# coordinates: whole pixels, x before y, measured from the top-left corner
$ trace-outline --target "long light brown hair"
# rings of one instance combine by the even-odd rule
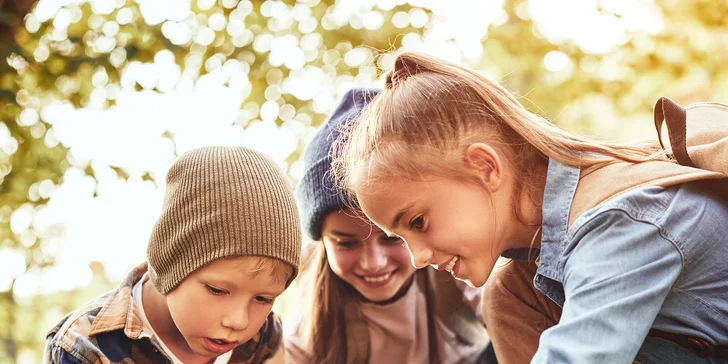
[[[302,317],[302,324],[301,331],[303,340],[312,348],[312,361],[316,363],[334,364],[339,363],[346,363],[347,350],[345,317],[343,308],[349,304],[350,297],[354,294],[353,288],[334,273],[329,265],[326,251],[321,242],[315,242],[306,246],[302,255],[302,264],[303,272],[300,283],[306,302],[305,312],[310,313],[310,317]]]
[[[540,206],[542,197],[535,193],[537,183],[542,184],[549,157],[570,166],[588,167],[617,160],[636,162],[667,159],[658,144],[628,145],[599,142],[565,132],[544,118],[530,112],[505,88],[472,70],[434,57],[416,53],[402,53],[396,57],[393,69],[386,75],[385,90],[374,99],[361,118],[351,129],[342,134],[334,146],[333,172],[338,183],[351,193],[376,183],[382,177],[415,179],[422,176],[469,177],[464,158],[466,147],[475,142],[485,142],[505,156],[505,160],[518,174],[515,198],[520,198],[524,191],[536,206]],[[514,213],[521,222],[520,203],[513,203]]]

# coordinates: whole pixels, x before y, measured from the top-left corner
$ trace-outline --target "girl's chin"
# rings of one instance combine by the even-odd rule
[[[481,287],[486,284],[486,279],[483,279],[479,277],[474,277],[469,274],[463,274],[460,271],[461,274],[454,276],[458,281],[461,281],[465,283],[469,286],[473,288],[477,288]]]
[[[457,278],[458,280],[463,282],[467,284],[469,287],[474,288],[479,288],[484,285],[484,283],[479,285],[478,285],[474,283],[470,280],[465,278]]]

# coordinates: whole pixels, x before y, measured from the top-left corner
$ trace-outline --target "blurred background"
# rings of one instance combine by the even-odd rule
[[[518,94],[525,106],[569,130],[605,140],[624,141],[654,137],[650,109],[660,95],[685,103],[707,100],[728,101],[728,2],[703,0],[291,0],[281,1],[217,0],[0,0],[0,363],[40,363],[45,332],[81,303],[115,287],[132,267],[145,259],[146,242],[163,200],[165,173],[176,155],[203,145],[245,145],[273,156],[295,184],[303,172],[300,158],[303,147],[343,94],[354,86],[378,86],[383,70],[390,69],[395,51],[417,50],[474,67]],[[286,315],[293,304],[290,294],[277,302],[277,310]]]

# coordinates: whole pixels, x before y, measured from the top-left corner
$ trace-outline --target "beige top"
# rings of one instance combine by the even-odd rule
[[[370,363],[428,363],[428,342],[425,297],[418,284],[413,284],[404,296],[391,304],[383,305],[368,303],[361,303],[361,310],[367,320],[370,339]],[[457,363],[466,358],[470,358],[485,348],[470,346],[462,341],[437,318],[436,323],[437,334],[441,344],[439,350],[443,364]],[[304,341],[300,332],[300,313],[296,320],[284,322],[284,346],[286,353],[286,362],[294,364],[311,364],[311,349]],[[471,305],[478,318],[482,321],[480,305],[483,290],[467,287],[463,283],[464,301]]]

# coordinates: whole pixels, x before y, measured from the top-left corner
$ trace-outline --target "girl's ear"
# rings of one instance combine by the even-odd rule
[[[469,145],[465,153],[466,166],[475,171],[478,177],[484,185],[491,193],[497,191],[501,185],[503,180],[503,167],[499,153],[489,145],[484,143],[474,143]]]

